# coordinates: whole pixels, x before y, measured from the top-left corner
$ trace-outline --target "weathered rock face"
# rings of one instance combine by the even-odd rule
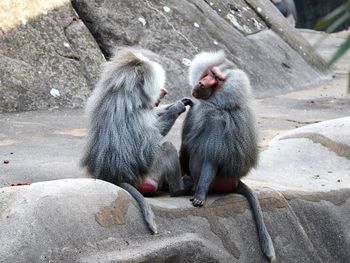
[[[350,130],[350,117],[347,117],[305,126],[297,129],[292,130],[273,139],[269,144],[269,148],[260,154],[260,159],[258,168],[248,177],[255,185],[262,185],[266,184],[275,189],[282,190],[296,190],[303,189],[303,191],[325,191],[336,190],[342,188],[350,188],[350,135],[348,131]]]
[[[231,60],[248,73],[251,79],[256,95],[261,96],[287,91],[319,80],[324,72],[324,63],[319,57],[315,55],[309,45],[299,36],[293,30],[278,11],[269,1],[254,0],[226,1],[182,0],[169,3],[156,1],[96,1],[74,0],[73,4],[76,11],[95,37],[106,56],[110,56],[115,46],[140,46],[151,50],[161,55],[163,59],[163,64],[167,70],[168,82],[171,92],[168,99],[173,100],[182,96],[191,94],[187,79],[187,67],[189,60],[197,53],[204,50],[211,50],[224,49]]]
[[[324,76],[325,70],[324,62],[315,54],[312,49],[288,24],[282,16],[269,1],[255,0],[226,1],[182,0],[169,4],[151,1],[95,1],[75,0],[73,9],[69,0],[51,1],[40,0],[19,2],[9,0],[0,4],[0,90],[2,94],[0,101],[0,111],[20,111],[42,109],[53,107],[81,107],[85,102],[99,75],[100,65],[104,60],[98,44],[108,58],[115,47],[126,46],[140,46],[160,54],[162,62],[168,73],[168,85],[171,90],[168,101],[189,95],[189,87],[187,81],[187,68],[189,61],[197,53],[204,50],[224,49],[232,60],[249,74],[256,96],[264,96],[287,91],[318,81]],[[80,15],[81,21],[75,11]],[[86,27],[90,29],[92,36]]]
[[[298,17],[296,27],[301,28],[305,28],[314,29],[316,24],[318,20],[325,16],[345,2],[344,0],[320,0],[316,1],[310,0],[295,0],[295,4],[297,9]],[[350,21],[345,22],[345,23],[338,27],[336,31],[340,31],[340,30],[348,28],[350,25]]]
[[[33,1],[1,1],[0,6],[0,90],[1,94],[0,101],[0,111],[22,111],[64,106],[69,107],[81,107],[85,102],[98,76],[99,68],[104,58],[93,37],[74,11],[69,0],[37,0]]]
[[[123,190],[116,186],[99,180],[87,179],[71,179],[37,183],[28,186],[6,187],[0,189],[0,262],[12,263],[27,262],[82,262],[86,263],[105,262],[259,262],[265,262],[259,246],[255,226],[247,201],[241,195],[229,194],[210,197],[205,208],[193,208],[187,197],[172,198],[168,197],[149,198],[155,214],[160,234],[152,236],[146,228],[139,210],[134,200]],[[348,219],[350,215],[350,191],[346,190],[316,195],[310,195],[303,193],[279,193],[265,189],[260,189],[259,197],[261,202],[265,220],[275,246],[278,262],[347,262],[350,252],[348,248],[350,244]]]

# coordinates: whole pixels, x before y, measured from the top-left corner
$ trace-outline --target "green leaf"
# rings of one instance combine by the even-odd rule
[[[324,30],[328,28],[333,22],[335,20],[343,13],[347,10],[347,4],[343,4],[324,17],[316,24],[315,29],[318,30]]]
[[[333,32],[335,30],[342,24],[347,20],[350,18],[350,12],[347,12],[345,13],[336,20],[332,22],[332,24],[327,28],[326,32],[329,33]]]
[[[350,35],[341,45],[334,55],[332,57],[328,63],[330,65],[334,64],[341,56],[343,56],[350,47]]]

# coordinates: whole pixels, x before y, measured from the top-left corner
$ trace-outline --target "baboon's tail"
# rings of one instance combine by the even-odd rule
[[[236,192],[245,196],[247,199],[251,207],[256,223],[257,230],[262,251],[267,258],[271,261],[274,261],[276,257],[275,256],[275,252],[271,237],[270,236],[265,225],[262,215],[262,211],[257,197],[253,190],[247,186],[247,185],[240,181],[237,188]]]
[[[157,234],[158,232],[154,217],[155,217],[153,212],[149,204],[144,197],[136,188],[131,185],[127,183],[121,183],[120,186],[121,187],[129,193],[137,202],[138,203],[143,215],[145,221],[152,234]]]

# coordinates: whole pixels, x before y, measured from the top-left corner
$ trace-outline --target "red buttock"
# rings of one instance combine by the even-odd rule
[[[144,182],[143,182],[135,186],[140,193],[145,194],[152,194],[156,192],[158,188],[158,183],[152,179],[147,178]]]
[[[211,192],[218,193],[229,193],[234,192],[235,188],[236,190],[237,185],[238,184],[233,181],[228,179],[217,178],[219,179],[215,179],[211,186]]]

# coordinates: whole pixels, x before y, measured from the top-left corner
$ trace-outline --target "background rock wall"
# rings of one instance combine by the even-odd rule
[[[167,85],[170,91],[166,101],[171,101],[191,94],[187,79],[188,64],[195,54],[204,50],[213,50],[224,49],[231,60],[248,73],[256,96],[260,97],[287,92],[321,80],[328,74],[324,61],[318,57],[308,43],[292,29],[271,2],[266,0],[238,0],[211,1],[199,0],[158,1],[141,0],[123,1],[106,0],[102,1],[92,0],[61,0],[57,1],[29,0],[19,1],[7,0],[0,3],[0,87],[0,111],[21,111],[62,107],[82,107],[98,79],[101,63],[110,57],[115,47],[134,46],[148,49],[160,55],[160,59],[167,72]]]
[[[8,263],[47,262],[78,262],[82,263],[111,262],[174,262],[178,263],[197,262],[231,263],[236,262],[255,263],[267,262],[260,249],[254,221],[246,199],[242,195],[232,194],[210,196],[205,207],[193,208],[187,197],[161,197],[148,199],[155,213],[160,234],[151,235],[145,225],[136,203],[125,191],[112,184],[98,180],[88,179],[70,179],[36,183],[29,186],[13,187],[5,187],[0,189],[0,226],[2,231],[0,237],[0,262]],[[317,195],[315,193],[277,192],[267,188],[259,190],[259,196],[266,224],[275,246],[277,261],[286,263],[299,262],[347,262],[350,256],[349,246],[350,242],[348,221],[350,208],[350,191],[345,189]]]
[[[34,1],[1,1],[0,8],[0,111],[22,111],[60,107],[81,107],[85,102],[98,77],[100,64],[105,60],[95,40],[73,9],[68,0],[36,0]]]

